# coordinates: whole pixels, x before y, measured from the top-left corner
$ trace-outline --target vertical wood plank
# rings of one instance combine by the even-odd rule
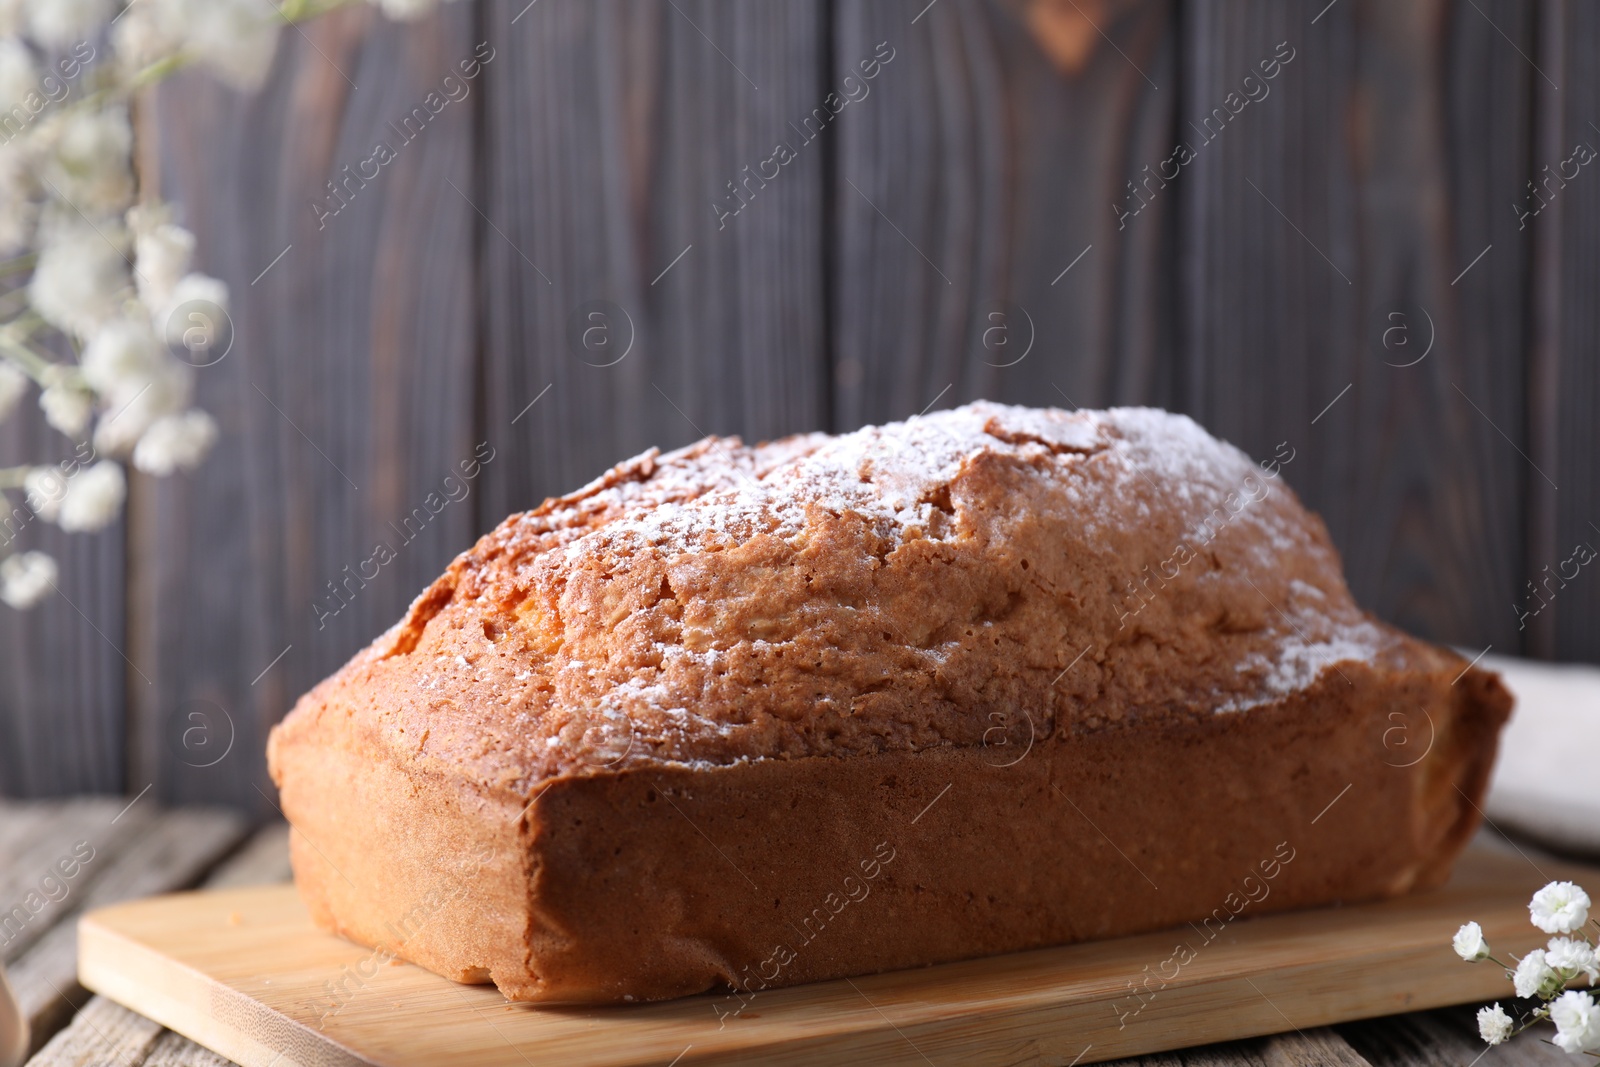
[[[1590,5],[1553,3],[1540,6],[1539,63],[1560,87],[1542,95],[1551,111],[1549,148],[1534,160],[1534,178],[1550,205],[1533,222],[1553,246],[1549,258],[1555,271],[1539,270],[1532,281],[1550,323],[1550,348],[1542,348],[1536,334],[1533,355],[1536,370],[1547,371],[1538,395],[1546,403],[1531,453],[1556,469],[1548,471],[1559,492],[1545,485],[1542,503],[1552,518],[1547,533],[1533,541],[1527,575],[1548,607],[1540,611],[1539,622],[1549,616],[1551,630],[1537,650],[1556,659],[1600,661],[1600,569],[1574,552],[1582,542],[1591,560],[1600,545],[1600,438],[1595,412],[1600,404],[1600,309],[1595,298],[1600,280],[1600,159],[1583,166],[1569,181],[1560,178],[1577,145],[1600,152],[1600,77],[1593,60],[1600,43],[1600,15]],[[1556,180],[1545,186],[1546,165]]]
[[[1526,577],[1523,562],[1531,548],[1526,518],[1534,495],[1546,487],[1542,474],[1516,450],[1539,420],[1532,418],[1526,340],[1532,294],[1527,282],[1534,251],[1512,205],[1523,199],[1537,105],[1546,84],[1518,48],[1533,56],[1536,27],[1525,4],[1453,4],[1446,13],[1447,173],[1451,223],[1449,263],[1459,328],[1453,341],[1464,353],[1455,401],[1476,439],[1478,456],[1492,456],[1480,479],[1485,506],[1501,520],[1475,532],[1485,540],[1477,554],[1490,568],[1463,577],[1477,593],[1471,605],[1478,638],[1512,654],[1533,652],[1514,606]],[[1451,513],[1444,518],[1459,525],[1471,521],[1469,515]],[[1502,521],[1517,515],[1515,526]]]
[[[0,764],[0,795],[51,796],[118,791],[123,787],[124,678],[129,669],[122,652],[128,647],[124,624],[124,524],[120,521],[94,534],[68,534],[31,514],[20,491],[7,493],[11,552],[43,550],[55,558],[60,568],[56,592],[28,612],[0,605]],[[34,389],[0,430],[0,451],[7,466],[27,462],[47,465],[72,457],[74,444],[44,424]]]
[[[480,233],[485,297],[484,436],[507,457],[487,471],[478,515],[484,527],[551,494],[569,491],[614,463],[651,445],[675,446],[709,433],[741,433],[757,439],[820,427],[826,419],[822,277],[822,153],[805,148],[769,180],[751,179],[744,209],[725,219],[715,205],[736,203],[728,183],[744,181],[821,97],[822,7],[814,2],[759,6],[704,0],[644,4],[526,5],[510,0],[485,7],[489,33],[505,32],[507,61],[489,70]]]
[[[1175,196],[1157,196],[1136,217],[1118,218],[1128,184],[1167,155],[1178,93],[1175,10],[1161,2],[1087,5],[908,1],[900,4],[840,3],[833,55],[836,81],[882,46],[895,50],[866,99],[843,110],[836,122],[838,160],[832,188],[835,428],[899,419],[978,397],[1061,406],[1171,402],[1173,384],[1167,371],[1174,327],[1168,259]]]
[[[236,340],[227,357],[197,372],[199,402],[215,414],[224,431],[211,459],[191,477],[135,484],[131,549],[136,573],[130,610],[134,655],[154,684],[134,694],[130,787],[156,782],[162,798],[220,799],[270,813],[262,755],[266,731],[299,695],[392,623],[409,601],[473,536],[473,492],[456,465],[472,456],[475,336],[473,235],[476,116],[487,68],[466,80],[457,64],[475,58],[474,7],[454,3],[417,25],[386,22],[364,4],[284,33],[272,79],[257,96],[240,97],[193,73],[165,85],[153,101],[163,190],[183,208],[199,239],[198,264],[231,286]],[[371,174],[380,141],[393,152]]]
[[[1281,440],[1297,451],[1286,478],[1328,522],[1358,600],[1384,618],[1433,639],[1515,649],[1519,640],[1510,602],[1521,543],[1523,384],[1495,343],[1511,336],[1522,313],[1519,252],[1507,238],[1508,204],[1524,177],[1513,160],[1526,138],[1527,71],[1497,30],[1443,5],[1338,4],[1332,7],[1194,3],[1183,49],[1190,62],[1182,127],[1203,140],[1208,116],[1221,131],[1204,144],[1184,181],[1185,406],[1212,430],[1256,454],[1270,454]],[[1295,51],[1266,97],[1223,124],[1213,112],[1282,46]],[[1481,82],[1497,103],[1468,123],[1443,95],[1449,72]],[[1500,256],[1479,265],[1467,291],[1451,284],[1474,254],[1493,239]],[[1517,9],[1483,4],[1506,32],[1527,38],[1527,18]],[[1488,50],[1484,32],[1499,38],[1500,49]],[[1471,180],[1452,183],[1459,170],[1471,170]]]

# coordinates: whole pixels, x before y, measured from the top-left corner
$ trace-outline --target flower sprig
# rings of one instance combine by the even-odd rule
[[[189,268],[196,238],[176,221],[174,209],[138,186],[131,115],[139,91],[188,66],[201,65],[235,88],[251,91],[267,78],[282,28],[361,0],[0,0],[0,422],[36,387],[46,424],[75,443],[72,459],[53,465],[25,463],[0,469],[0,599],[17,609],[34,605],[54,587],[58,567],[44,552],[15,552],[16,537],[32,516],[72,532],[102,529],[118,516],[126,495],[125,464],[157,477],[199,465],[217,437],[215,420],[192,405],[195,367],[214,360],[228,325],[226,284]],[[390,18],[409,19],[430,12],[438,0],[371,0]],[[21,490],[25,511],[9,495]]]
[[[1595,935],[1600,935],[1600,921],[1589,920],[1591,901],[1585,890],[1570,881],[1551,882],[1533,895],[1529,905],[1530,922],[1542,932],[1553,935],[1544,949],[1534,949],[1516,960],[1514,967],[1494,957],[1478,922],[1467,922],[1456,932],[1451,946],[1465,962],[1491,961],[1504,969],[1517,997],[1539,1003],[1516,1019],[1498,1003],[1482,1008],[1477,1015],[1480,1035],[1490,1046],[1499,1044],[1541,1022],[1549,1021],[1557,1028],[1553,1043],[1566,1052],[1600,1057],[1600,1008],[1591,992],[1570,986],[1583,979],[1592,991],[1600,980],[1600,959]]]

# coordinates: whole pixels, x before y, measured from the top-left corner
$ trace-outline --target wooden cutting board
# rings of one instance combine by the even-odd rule
[[[735,1018],[718,1018],[738,1002],[710,995],[651,1005],[559,1008],[508,1003],[490,986],[461,986],[398,960],[377,966],[372,951],[314,929],[291,885],[172,895],[118,905],[89,913],[80,923],[80,974],[83,984],[249,1067],[349,1064],[420,1065],[641,1064],[766,1063],[998,1064],[1083,1063],[1450,1004],[1508,997],[1510,984],[1493,964],[1466,965],[1452,953],[1448,940],[1463,920],[1478,919],[1497,952],[1524,952],[1544,940],[1528,921],[1527,900],[1546,881],[1563,878],[1600,889],[1600,871],[1475,849],[1464,855],[1450,884],[1441,890],[1390,901],[1237,921],[1209,943],[1193,928],[759,993]],[[1172,965],[1176,947],[1197,949],[1185,966]],[[329,993],[342,979],[346,994]]]

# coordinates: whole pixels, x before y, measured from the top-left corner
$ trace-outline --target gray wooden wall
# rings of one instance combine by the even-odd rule
[[[269,814],[263,737],[294,699],[397,618],[413,595],[481,531],[650,445],[677,446],[709,432],[757,437],[901,418],[978,398],[1063,406],[1145,402],[1184,411],[1251,452],[1295,449],[1286,477],[1328,520],[1362,604],[1421,635],[1499,652],[1600,661],[1600,576],[1584,570],[1524,621],[1515,606],[1582,541],[1600,544],[1596,451],[1600,167],[1566,165],[1578,143],[1600,147],[1600,7],[1557,0],[1130,2],[1111,0],[802,0],[784,3],[467,0],[411,27],[383,22],[363,6],[287,33],[268,87],[244,98],[196,73],[167,84],[142,109],[145,179],[179,202],[200,239],[200,265],[232,286],[237,341],[226,359],[200,372],[199,397],[224,427],[216,452],[194,476],[134,482],[127,521],[95,538],[29,531],[64,562],[63,595],[30,614],[0,613],[0,793],[154,790],[169,801],[215,799]],[[733,205],[728,185],[756,172],[784,140],[795,156]],[[832,92],[857,96],[809,140],[805,122]],[[5,449],[37,448],[45,432],[25,419],[0,431]],[[347,181],[382,139],[396,151],[370,182]],[[447,102],[404,139],[402,122],[436,90]],[[494,53],[469,82],[458,69],[480,43]],[[1179,140],[1193,151],[1171,181],[1158,180]],[[477,448],[494,455],[470,481],[457,468]],[[893,56],[865,83],[858,66],[879,48]],[[1292,54],[1266,82],[1259,64]]]

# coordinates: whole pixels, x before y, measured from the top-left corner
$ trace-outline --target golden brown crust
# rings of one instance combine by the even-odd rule
[[[836,438],[815,435],[752,448],[715,439],[667,456],[647,452],[576,493],[509,519],[451,565],[398,626],[305,699],[285,729],[337,707],[389,755],[529,796],[543,778],[596,763],[676,761],[711,764],[977,743],[993,707],[1025,708],[1047,736],[1061,723],[1092,728],[1133,716],[1154,720],[1249,707],[1306,686],[1331,661],[1372,656],[1382,637],[1351,601],[1325,530],[1280,479],[1182,417],[1141,409],[1073,413],[979,405]]]
[[[733,980],[771,954],[775,918],[885,841],[897,857],[852,916],[887,909],[833,946],[795,953],[774,984],[1120,933],[1204,917],[1222,886],[1297,832],[1309,844],[1259,909],[1375,896],[1438,882],[1471,831],[1509,698],[1494,677],[1364,616],[1351,600],[1326,531],[1277,476],[1292,451],[1260,466],[1179,416],[1139,409],[1073,413],[978,404],[903,424],[756,446],[712,439],[673,454],[646,453],[579,491],[508,520],[454,562],[400,623],[304,699],[272,736],[268,756],[288,814],[308,844],[296,846],[296,876],[321,923],[455,977],[491,977],[513,998],[585,1000],[673,996]],[[421,901],[437,921],[398,941],[384,930]],[[448,895],[469,861],[485,893]],[[909,819],[947,783],[941,818]]]

